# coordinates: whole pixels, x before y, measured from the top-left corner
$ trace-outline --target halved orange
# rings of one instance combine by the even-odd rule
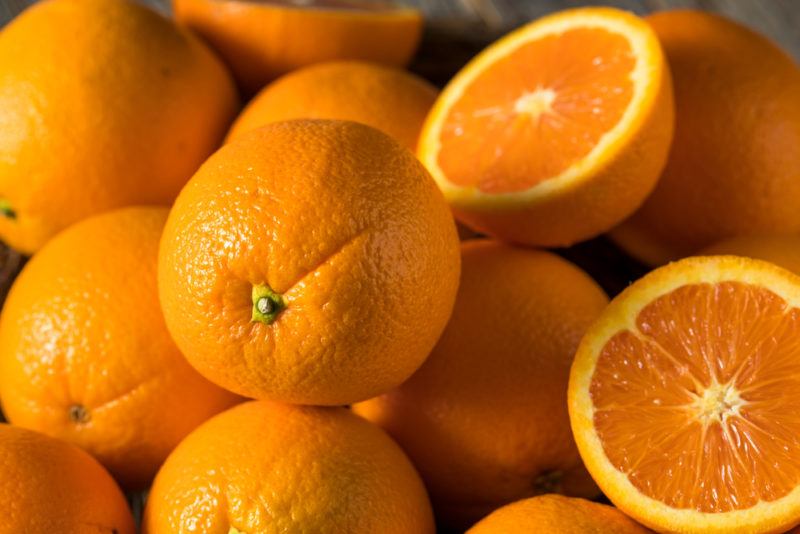
[[[800,277],[770,263],[735,256],[692,257],[651,272],[616,297],[581,341],[571,372],[568,398],[573,432],[583,460],[599,486],[619,508],[642,523],[661,532],[700,533],[744,532],[751,533],[781,532],[800,522]]]
[[[358,59],[396,66],[406,66],[416,50],[421,36],[423,20],[418,10],[397,5],[390,1],[350,0],[172,0],[175,19],[195,31],[209,42],[231,69],[244,93],[252,95],[268,82],[287,72],[318,62],[345,59]]]
[[[674,114],[670,76],[659,42],[650,27],[634,14],[611,8],[584,8],[563,11],[540,19],[517,30],[488,47],[457,74],[441,94],[423,128],[418,155],[431,172],[461,221],[480,231],[502,239],[533,245],[555,246],[568,245],[606,231],[635,210],[652,189],[664,165],[672,135]]]

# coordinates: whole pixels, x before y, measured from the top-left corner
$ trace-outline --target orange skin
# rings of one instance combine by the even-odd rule
[[[557,247],[568,246],[608,231],[635,211],[653,189],[666,160],[673,129],[673,105],[670,75],[655,35],[644,22],[631,13],[611,8],[590,7],[567,10],[538,19],[493,43],[467,64],[444,88],[423,127],[417,153],[442,188],[458,221],[478,232],[508,242],[532,246]],[[643,40],[640,60],[648,67],[641,100],[632,105],[630,97],[623,104],[604,97],[617,89],[622,94],[632,94],[631,65],[616,64],[611,59],[635,53],[629,48],[620,51],[615,48],[623,38],[617,35],[613,46],[603,41],[603,30],[593,35],[580,25],[584,17],[615,22]],[[555,100],[543,111],[518,111],[522,98],[552,86]],[[551,42],[557,37],[533,38],[541,30],[570,23],[579,25],[562,34],[578,33],[556,47]],[[589,157],[604,135],[618,126],[629,104],[634,109],[621,134],[595,156]],[[605,68],[594,65],[599,58],[601,64],[613,65],[613,75],[605,89],[591,83]],[[584,112],[594,106],[593,99],[601,100],[599,116]],[[583,145],[587,138],[595,139],[576,152],[574,145]],[[560,179],[574,170],[574,177],[567,182]],[[584,110],[572,116],[566,111]],[[609,125],[609,117],[619,114]]]
[[[305,118],[349,120],[369,125],[386,133],[411,150],[415,150],[421,127],[437,95],[437,89],[421,78],[402,70],[371,63],[352,61],[342,61],[315,65],[288,74],[266,87],[247,106],[232,126],[227,139],[233,138],[263,125],[284,120]]]
[[[343,408],[302,407],[262,401],[244,403],[212,419],[200,427],[178,446],[159,472],[148,498],[143,524],[144,534],[181,534],[191,532],[210,534],[227,534],[235,529],[246,534],[266,532],[344,532],[354,534],[433,534],[435,530],[431,509],[423,484],[411,463],[398,446],[379,429]]]
[[[58,235],[27,264],[11,289],[0,322],[0,396],[8,421],[75,443],[97,457],[126,488],[142,488],[149,484],[164,459],[185,435],[200,423],[238,401],[236,396],[206,381],[189,366],[169,336],[159,307],[156,284],[158,242],[167,216],[167,208],[127,208],[87,219]]]
[[[637,259],[656,266],[689,255],[722,239],[743,234],[800,233],[800,123],[800,69],[792,59],[768,39],[734,22],[713,14],[683,10],[658,13],[646,18],[659,36],[673,73],[676,107],[676,125],[675,136],[666,168],[655,190],[639,211],[610,235],[616,242]]]
[[[613,507],[581,499],[552,494],[527,499],[507,505],[495,511],[468,530],[466,534],[527,534],[533,532],[545,532],[549,534],[584,534],[588,533],[607,534],[646,534],[652,532],[640,525]]]
[[[152,11],[128,0],[52,0],[31,6],[0,32],[0,202],[4,216],[0,216],[0,239],[26,254],[33,253],[58,231],[88,216],[126,205],[143,204],[169,205],[199,164],[218,146],[239,105],[234,86],[223,65],[197,38]]]
[[[422,368],[400,387],[380,397],[353,406],[354,411],[385,428],[412,458],[430,491],[438,521],[451,528],[464,529],[502,504],[541,493],[555,491],[590,497],[598,492],[583,466],[570,431],[566,403],[567,382],[573,353],[585,329],[600,313],[608,301],[602,290],[581,270],[551,253],[514,248],[487,240],[474,240],[462,243],[462,278],[453,316],[433,352]]]
[[[208,160],[183,190],[170,214],[160,248],[159,287],[162,306],[171,334],[191,364],[211,381],[245,396],[305,404],[338,405],[363,400],[386,391],[404,381],[422,364],[445,326],[455,298],[460,266],[457,232],[451,214],[435,184],[414,155],[381,132],[358,123],[335,121],[293,121],[264,126],[226,145]],[[257,302],[268,303],[253,292],[272,290],[270,305],[276,315],[259,315]]]
[[[383,7],[367,1],[314,0],[307,7],[290,6],[281,1],[223,0],[173,0],[173,11],[176,20],[199,34],[216,50],[231,69],[244,93],[252,95],[269,82],[286,73],[314,63],[344,59],[357,59],[401,67],[408,63],[416,50],[422,33],[423,20],[420,11],[408,8]]]
[[[41,533],[95,534],[100,533],[135,534],[134,521],[123,494],[112,478],[95,459],[76,447],[32,431],[0,423],[0,502],[2,506],[2,520],[0,524],[0,534]]]
[[[770,262],[800,275],[800,235],[754,235],[752,236],[740,236],[720,241],[702,251],[700,255],[733,255],[759,259]]]

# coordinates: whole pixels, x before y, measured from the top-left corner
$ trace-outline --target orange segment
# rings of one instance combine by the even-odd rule
[[[590,153],[606,132],[619,122],[632,98],[634,88],[630,75],[637,61],[627,39],[603,28],[575,28],[556,35],[547,35],[523,44],[479,74],[465,89],[462,96],[447,113],[441,135],[442,148],[438,155],[438,164],[451,182],[461,186],[474,186],[485,193],[496,193],[524,191],[548,179],[559,175]],[[520,64],[538,66],[520,77]],[[485,132],[482,136],[464,135],[476,131]],[[464,158],[464,154],[474,154],[474,160]],[[564,62],[571,66],[565,69]]]
[[[665,267],[646,276],[620,295],[584,337],[574,362],[568,395],[573,431],[582,456],[597,483],[619,507],[643,523],[660,531],[697,532],[779,532],[800,522],[800,298],[800,277],[765,262],[729,256],[691,258]]]
[[[585,8],[565,11],[536,20],[491,45],[464,67],[442,92],[424,126],[417,153],[436,180],[460,220],[474,229],[504,240],[539,246],[565,246],[607,231],[633,212],[653,187],[668,155],[674,113],[669,75],[659,43],[649,25],[631,13],[609,8]]]

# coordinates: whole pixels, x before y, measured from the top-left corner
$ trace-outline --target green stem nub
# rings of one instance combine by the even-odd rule
[[[267,285],[258,285],[252,287],[252,300],[253,306],[251,319],[268,325],[273,323],[281,312],[288,306],[280,294],[276,293]]]
[[[17,215],[15,211],[11,206],[11,203],[6,199],[0,199],[0,215],[1,215],[9,219],[16,219]]]

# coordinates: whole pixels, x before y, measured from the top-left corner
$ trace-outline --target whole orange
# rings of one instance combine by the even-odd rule
[[[45,533],[92,534],[102,532],[121,534],[134,534],[135,528],[133,518],[122,493],[108,473],[90,455],[69,444],[26,429],[0,424],[0,502],[2,506],[2,519],[0,523],[0,534]]]
[[[27,254],[38,250],[50,237],[70,224],[92,215],[129,204],[169,204],[202,161],[218,146],[238,107],[235,87],[221,62],[196,38],[149,9],[127,0],[52,0],[31,6],[0,32],[0,239]]]
[[[314,63],[343,59],[359,59],[397,66],[407,65],[416,50],[422,33],[422,15],[417,9],[395,6],[392,2],[367,0],[172,0],[176,20],[192,29],[209,42],[230,67],[243,91],[250,95],[261,89],[265,84],[283,74]]]
[[[371,534],[431,534],[435,531],[430,505],[423,485],[413,466],[397,445],[379,429],[343,408],[300,407],[264,401],[254,401],[239,406],[215,417],[190,434],[172,453],[160,471],[149,495],[143,526],[145,534],[179,534],[193,532],[212,534],[280,532]]]
[[[233,125],[228,135],[229,139],[268,123],[301,118],[351,120],[372,126],[390,135],[411,150],[415,150],[421,127],[437,95],[437,89],[421,78],[402,70],[377,64],[354,61],[343,61],[319,64],[295,71],[275,81],[259,93],[248,105]]]
[[[468,530],[466,534],[528,534],[532,532],[539,532],[551,534],[646,534],[651,532],[613,507],[578,498],[572,498],[551,494],[522,500],[502,507],[495,511]]]
[[[503,504],[541,493],[557,492],[590,497],[598,492],[583,466],[571,434],[566,404],[568,376],[572,357],[585,330],[607,304],[607,296],[582,270],[549,252],[515,248],[486,240],[472,240],[462,244],[462,271],[461,284],[451,320],[427,361],[408,381],[387,394],[353,406],[355,411],[386,429],[410,456],[428,486],[438,521],[449,527],[463,529]]]
[[[167,216],[167,208],[127,208],[87,219],[62,232],[32,258],[13,285],[4,307],[0,327],[0,399],[10,422],[73,442],[96,456],[124,486],[142,488],[151,481],[161,463],[182,438],[203,421],[235,403],[238,397],[208,382],[190,367],[169,336],[158,302],[156,269],[159,238]]]
[[[666,167],[654,191],[637,213],[611,233],[615,241],[636,258],[655,265],[693,254],[721,239],[742,234],[800,233],[800,69],[792,59],[767,38],[721,16],[690,10],[679,10],[654,14],[646,18],[658,35],[672,71],[675,95],[676,115],[675,135]]]
[[[159,256],[159,290],[168,328],[191,364],[210,380],[242,395],[305,404],[337,405],[363,400],[399,385],[422,364],[445,326],[455,298],[460,267],[458,241],[453,217],[432,179],[413,154],[386,135],[370,127],[351,122],[306,120],[277,123],[255,130],[224,146],[201,167],[179,196],[167,222]]]
[[[800,235],[745,235],[726,239],[718,242],[702,250],[700,255],[733,255],[765,260],[792,271],[800,276]]]

